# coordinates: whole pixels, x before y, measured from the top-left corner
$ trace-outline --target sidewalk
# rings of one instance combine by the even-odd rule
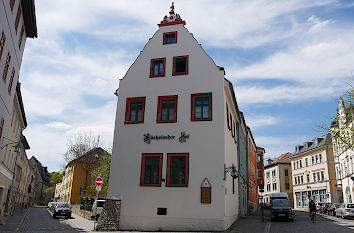
[[[265,232],[269,232],[270,225],[269,210],[264,210],[263,215],[264,213],[264,222],[262,222],[262,214],[261,210],[257,210],[253,215],[250,215],[245,217],[241,217],[227,230],[224,232],[231,232],[236,233],[240,232],[244,233],[248,233],[261,232],[259,233]]]
[[[0,225],[0,230],[3,231],[10,231],[15,228],[18,229],[22,224],[31,207],[29,207],[23,209],[22,214],[20,208],[16,209],[15,210],[13,215],[8,216],[7,220],[5,225]]]

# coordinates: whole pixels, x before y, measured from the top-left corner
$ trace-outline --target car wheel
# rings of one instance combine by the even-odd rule
[[[344,219],[345,219],[344,213],[343,212],[341,216],[343,220]]]

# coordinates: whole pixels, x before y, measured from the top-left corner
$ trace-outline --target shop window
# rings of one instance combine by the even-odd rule
[[[158,99],[158,106],[157,121],[158,123],[162,123],[177,122],[177,102],[178,96],[159,96]]]
[[[192,94],[191,97],[191,120],[194,121],[211,121],[212,119],[212,93],[204,93],[200,94]]]
[[[177,57],[174,57],[173,60],[173,70],[172,75],[187,75],[188,73],[188,56],[181,56]]]
[[[142,123],[144,122],[144,118],[145,102],[146,97],[137,97],[133,98],[127,98],[126,103],[126,109],[125,120],[125,124],[129,124]]]
[[[143,186],[161,186],[162,163],[162,158],[163,154],[152,154],[144,153],[142,156],[141,172],[140,185]]]
[[[166,44],[172,44],[177,43],[177,31],[173,32],[168,32],[163,34],[163,42],[164,46]]]
[[[166,59],[164,58],[159,58],[157,59],[151,59],[150,72],[150,77],[161,77],[165,76],[165,63]]]
[[[182,154],[174,153],[169,153],[167,156],[167,181],[166,186],[188,187],[188,182],[189,162],[189,154],[187,153]]]

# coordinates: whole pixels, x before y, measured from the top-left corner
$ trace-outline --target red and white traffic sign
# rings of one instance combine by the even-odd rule
[[[103,183],[103,179],[101,177],[97,177],[95,181],[95,182],[97,186],[101,186]]]

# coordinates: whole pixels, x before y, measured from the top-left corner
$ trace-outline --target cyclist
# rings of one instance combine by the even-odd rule
[[[316,212],[316,205],[314,201],[312,199],[309,204],[309,208],[310,216],[313,222],[314,222],[314,215]]]

